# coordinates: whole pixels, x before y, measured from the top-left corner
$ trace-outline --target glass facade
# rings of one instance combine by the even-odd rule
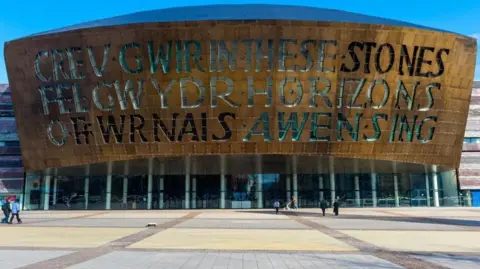
[[[101,210],[107,209],[116,210],[169,209],[215,209],[219,208],[234,209],[271,208],[277,198],[284,207],[294,195],[300,208],[318,208],[324,198],[330,205],[334,199],[338,199],[343,207],[422,207],[445,206],[468,206],[467,194],[458,191],[454,170],[440,173],[359,174],[258,174],[218,175],[154,175],[144,174],[123,176],[122,175],[82,177],[78,176],[43,176],[27,173],[26,182],[24,207],[28,210],[54,209],[59,210],[74,210],[78,209]]]
[[[13,113],[13,109],[10,89],[5,85],[0,85],[0,201],[4,201],[5,198],[10,199],[17,199],[23,202],[24,174],[23,166],[21,156],[21,152],[18,137],[15,119]]]

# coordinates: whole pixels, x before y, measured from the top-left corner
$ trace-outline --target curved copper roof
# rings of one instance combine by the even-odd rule
[[[446,31],[423,26],[401,21],[337,10],[312,7],[302,6],[255,4],[229,4],[225,5],[211,5],[179,7],[170,8],[139,12],[110,18],[97,20],[65,27],[35,34],[38,35],[50,34],[95,27],[99,27],[141,23],[170,22],[192,21],[219,20],[287,20],[317,21],[330,22],[341,22],[365,24],[377,24],[417,28],[445,32]]]

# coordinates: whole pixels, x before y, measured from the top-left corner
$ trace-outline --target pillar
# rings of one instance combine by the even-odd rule
[[[287,197],[285,198],[287,198],[285,202],[288,203],[288,201],[290,201],[292,195],[291,194],[291,179],[290,175],[287,175],[286,178],[286,193]]]
[[[125,207],[125,209],[127,208],[127,204],[128,188],[128,178],[129,177],[125,176],[123,178],[123,190],[122,203]]]
[[[164,181],[165,167],[164,163],[161,163],[160,168],[159,187],[159,199],[158,203],[159,209],[164,209]]]
[[[435,171],[432,175],[433,187],[434,203],[434,207],[439,207],[439,198],[438,181],[438,175]]]
[[[86,168],[84,182],[84,192],[85,206],[85,210],[89,209],[88,208],[89,196],[89,179],[90,169],[90,165],[86,165]]]
[[[196,209],[196,190],[197,180],[195,176],[192,177],[191,195],[191,207],[192,209]]]
[[[185,198],[184,202],[185,206],[184,207],[185,209],[189,209],[190,207],[190,202],[189,204],[190,198],[190,174],[186,174],[185,177]]]
[[[185,160],[185,194],[184,207],[185,209],[189,209],[190,207],[190,160],[191,162],[190,156],[187,156]]]
[[[221,209],[225,209],[226,205],[226,199],[225,201],[226,195],[226,179],[225,175],[226,169],[226,157],[223,155],[221,155],[220,158],[220,169],[221,173],[220,184],[220,207]]]
[[[371,173],[371,179],[372,197],[372,205],[373,207],[377,207],[377,188],[376,190],[377,182],[377,174],[375,173]]]
[[[226,178],[224,174],[221,174],[220,185],[221,185],[220,188],[220,207],[221,209],[225,209],[226,205]]]
[[[153,180],[153,160],[151,157],[148,161],[148,172],[147,195],[147,209],[151,209],[152,207],[152,198]]]
[[[106,210],[110,210],[111,208],[111,196],[112,178],[112,169],[113,163],[111,162],[109,162],[107,166],[107,171],[106,190],[106,203],[105,208]]]
[[[44,178],[44,183],[45,181],[44,187],[45,185],[44,192],[44,207],[43,205],[44,210],[49,210],[49,205],[50,187],[51,176],[50,173],[50,169],[46,169],[45,171]]]
[[[129,166],[128,161],[126,161],[124,165],[124,171],[123,184],[123,188],[122,205],[124,206],[124,210],[128,208],[128,199],[127,201],[128,193],[128,184]]]
[[[53,190],[52,205],[56,206],[57,196],[57,184],[58,178],[55,174],[53,181]]]
[[[152,196],[153,182],[153,178],[152,174],[150,174],[148,175],[147,192],[148,190],[147,197],[147,209],[152,209]]]
[[[297,208],[299,205],[298,188],[298,178],[296,173],[292,174],[292,191],[293,195],[297,200]]]
[[[301,203],[300,198],[298,195],[298,185],[297,166],[297,156],[293,155],[295,156],[292,156],[292,194],[296,199],[296,205],[299,209]]]
[[[324,200],[324,194],[323,187],[324,189],[323,181],[323,177],[321,176],[318,177],[319,191],[319,199],[320,201]]]
[[[356,207],[360,207],[361,206],[360,193],[359,180],[359,176],[357,175],[354,176],[354,181],[355,197],[355,201]]]
[[[30,194],[33,188],[33,181],[31,177],[30,178],[29,173],[26,173],[25,176],[25,195],[23,201],[25,202],[21,205],[23,205],[22,210],[31,210],[30,198]]]
[[[430,192],[429,177],[427,172],[425,175],[426,194],[427,203],[427,207],[430,207],[431,206],[430,201]]]
[[[472,199],[471,190],[466,190],[465,193],[465,197],[464,195],[466,202],[466,206],[471,207],[472,207]]]
[[[89,178],[87,175],[84,180],[84,192],[85,206],[85,210],[89,209],[88,208],[89,191]]]
[[[262,165],[262,157],[261,155],[257,155],[256,158],[256,171],[257,175],[256,176],[257,180],[256,185],[257,207],[258,208],[263,208],[263,192],[262,187],[263,182]]]
[[[164,179],[163,174],[159,179],[159,207],[160,209],[164,209]]]
[[[331,202],[332,206],[336,199],[335,184],[335,175],[334,173],[330,173],[330,178],[331,194]]]
[[[400,202],[399,199],[398,182],[398,175],[396,174],[395,173],[393,177],[394,181],[394,187],[395,203],[395,207],[399,207],[400,206],[399,203]]]
[[[334,159],[335,158],[331,157],[329,159],[329,166],[330,180],[331,198],[331,203],[332,207],[336,199],[335,184],[335,178],[334,163]]]

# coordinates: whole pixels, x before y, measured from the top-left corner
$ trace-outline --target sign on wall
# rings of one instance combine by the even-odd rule
[[[33,169],[114,160],[121,160],[153,156],[168,156],[210,154],[244,154],[253,153],[326,155],[403,161],[454,166],[458,165],[471,90],[476,46],[473,39],[429,31],[394,27],[340,24],[331,23],[323,25],[307,22],[294,26],[281,22],[274,24],[264,22],[236,25],[217,21],[217,25],[187,27],[176,24],[152,27],[140,26],[122,26],[114,28],[101,28],[20,40],[7,45],[7,61],[13,92],[25,164]],[[26,54],[17,48],[26,47]]]

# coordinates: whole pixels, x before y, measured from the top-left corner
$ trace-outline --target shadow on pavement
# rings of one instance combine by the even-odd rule
[[[476,227],[480,227],[480,221],[476,220],[455,219],[451,219],[431,217],[416,217],[388,216],[356,215],[350,214],[346,215],[342,215],[340,210],[340,216],[335,216],[331,215],[331,213],[324,218],[343,219],[373,220],[384,221],[409,222],[410,223],[435,224],[439,224],[457,226]],[[321,213],[317,212],[295,211],[285,211],[283,210],[279,212],[279,214],[290,215],[295,215],[305,217],[322,217]],[[236,212],[247,213],[255,213],[264,214],[275,215],[275,211],[271,209],[269,210],[263,210],[247,211],[249,210],[238,211]]]

